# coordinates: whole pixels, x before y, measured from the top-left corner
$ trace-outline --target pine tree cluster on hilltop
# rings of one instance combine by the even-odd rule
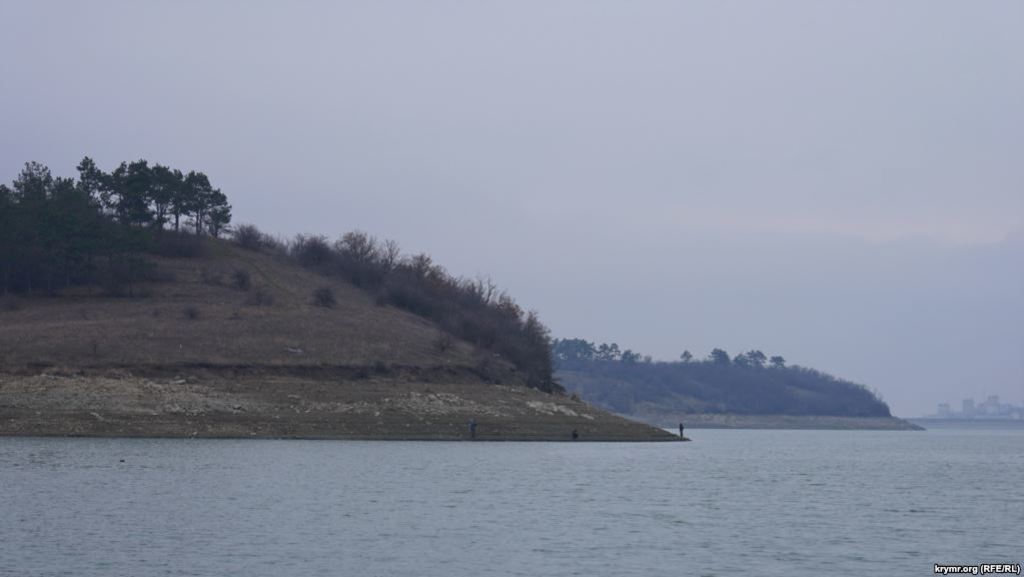
[[[206,233],[216,237],[230,224],[231,208],[224,193],[212,186],[207,175],[193,170],[187,173],[143,160],[122,163],[109,174],[98,168],[92,159],[85,157],[78,165],[79,178],[54,177],[48,167],[30,161],[10,186],[0,185],[0,292],[48,293],[77,284],[102,284],[114,292],[145,278],[148,269],[140,253],[156,249],[174,250],[179,244],[163,232],[169,228],[179,233],[183,219],[197,236]]]

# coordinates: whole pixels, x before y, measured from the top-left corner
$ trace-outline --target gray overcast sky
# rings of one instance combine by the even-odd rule
[[[935,403],[996,394],[1024,403],[1024,2],[1012,1],[602,2],[598,1],[478,2],[6,2],[0,7],[0,181],[10,181],[26,160],[37,160],[66,175],[86,153],[106,168],[138,157],[208,173],[233,201],[236,219],[282,235],[359,229],[398,240],[407,251],[427,251],[457,275],[490,275],[526,307],[536,309],[557,336],[606,340],[669,360],[686,348],[701,356],[717,345],[733,353],[754,348],[873,386],[904,417],[933,412]]]

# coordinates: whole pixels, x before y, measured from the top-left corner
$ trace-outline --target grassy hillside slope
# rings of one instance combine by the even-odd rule
[[[56,298],[37,298],[3,313],[0,329],[0,362],[5,366],[37,364],[83,367],[96,366],[205,364],[228,365],[370,365],[376,362],[420,366],[444,365],[473,366],[472,348],[461,342],[442,353],[436,345],[439,331],[425,320],[392,307],[376,307],[368,294],[346,283],[325,278],[296,266],[281,257],[247,251],[231,244],[207,239],[203,258],[175,259],[151,257],[165,281],[144,285],[145,298],[111,298],[100,295],[100,289],[78,288]],[[313,290],[326,285],[335,293],[336,303],[331,309],[313,304]],[[236,287],[234,276],[240,272],[249,277],[247,290]]]

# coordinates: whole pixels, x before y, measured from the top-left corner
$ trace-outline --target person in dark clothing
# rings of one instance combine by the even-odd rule
[[[679,434],[680,438],[684,438],[684,426],[682,422],[680,422],[679,425]]]
[[[469,431],[472,439],[475,439],[476,435],[477,424],[475,419],[470,418],[468,425]]]
[[[577,440],[579,435],[577,429],[573,429],[571,434],[573,440]]]

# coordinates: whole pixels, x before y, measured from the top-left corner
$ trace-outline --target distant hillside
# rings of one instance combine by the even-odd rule
[[[823,416],[846,417],[891,417],[889,408],[879,397],[862,385],[840,379],[813,369],[786,365],[782,357],[769,358],[758,350],[732,357],[717,348],[707,360],[695,360],[687,352],[679,362],[654,362],[630,351],[619,352],[616,345],[596,345],[580,339],[554,341],[553,351],[557,365],[556,376],[567,389],[588,401],[621,414],[636,415],[653,412],[663,414],[704,414]]]

